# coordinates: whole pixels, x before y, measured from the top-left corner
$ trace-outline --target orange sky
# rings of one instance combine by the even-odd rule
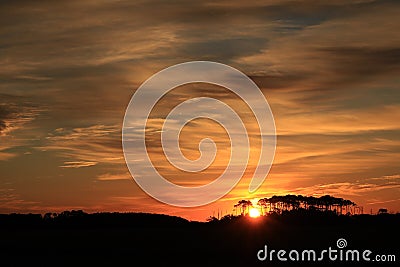
[[[364,207],[365,213],[383,207],[391,211],[400,211],[400,89],[400,61],[399,4],[395,1],[337,1],[333,3],[310,1],[269,1],[172,2],[162,1],[114,1],[14,2],[0,4],[0,78],[0,212],[41,212],[80,209],[87,211],[132,211],[165,213],[201,221],[219,210],[230,213],[237,200],[289,193],[309,195],[329,194],[350,199]],[[128,173],[121,147],[121,128],[125,110],[132,95],[142,82],[165,67],[191,60],[212,60],[233,66],[249,76],[261,89],[272,109],[277,129],[277,149],[273,166],[266,180],[256,193],[250,195],[247,190],[259,151],[256,125],[243,104],[231,94],[215,86],[196,84],[177,88],[159,104],[148,123],[150,130],[148,148],[155,163],[167,177],[178,184],[193,185],[203,184],[215,178],[225,168],[229,143],[223,129],[208,120],[198,120],[184,128],[180,140],[184,155],[193,159],[198,155],[198,141],[207,136],[213,137],[219,149],[216,160],[205,173],[192,175],[175,170],[164,161],[160,149],[158,128],[163,124],[162,116],[182,100],[202,96],[215,97],[234,107],[244,119],[251,141],[251,159],[244,177],[234,190],[217,202],[197,208],[176,208],[157,202],[140,190]]]

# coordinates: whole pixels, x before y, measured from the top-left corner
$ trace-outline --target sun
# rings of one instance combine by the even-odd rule
[[[260,211],[256,208],[251,208],[249,211],[249,216],[253,218],[256,218],[260,216]]]

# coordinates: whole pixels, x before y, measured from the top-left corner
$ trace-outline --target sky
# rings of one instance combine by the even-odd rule
[[[219,211],[224,214],[232,212],[233,205],[239,200],[286,194],[321,195],[329,194],[351,200],[364,207],[366,214],[385,207],[392,212],[400,211],[400,34],[400,3],[396,1],[276,1],[272,0],[262,1],[71,1],[0,1],[0,213],[19,212],[55,212],[71,209],[82,209],[88,212],[107,211],[164,213],[194,220],[203,220]],[[168,179],[176,184],[192,186],[205,184],[217,178],[226,166],[229,155],[229,140],[223,127],[207,119],[194,120],[182,129],[180,142],[183,154],[191,160],[199,157],[198,143],[205,137],[212,137],[218,150],[213,164],[202,173],[188,173],[177,170],[166,161],[160,142],[160,131],[165,117],[174,106],[193,97],[210,97],[218,99],[234,107],[245,123],[251,144],[250,160],[243,178],[231,192],[216,202],[195,208],[177,208],[158,202],[142,191],[132,178],[125,163],[121,138],[123,118],[129,101],[139,86],[152,75],[169,66],[193,60],[214,61],[229,65],[243,72],[257,84],[268,101],[275,119],[277,139],[276,153],[270,173],[258,190],[250,195],[248,185],[257,163],[259,131],[249,110],[236,96],[215,85],[197,83],[178,87],[163,98],[154,109],[148,122],[147,148],[155,166]]]

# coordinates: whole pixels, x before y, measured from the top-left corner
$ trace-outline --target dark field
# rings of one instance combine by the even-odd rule
[[[137,213],[109,213],[87,214],[79,212],[68,212],[63,215],[43,217],[39,215],[0,215],[0,266],[178,266],[345,266],[398,266],[399,260],[400,214],[341,216],[323,212],[288,212],[281,215],[275,214],[255,219],[247,217],[233,217],[205,223],[187,221],[181,218],[162,215]],[[259,261],[256,253],[267,244],[269,250],[293,250],[314,249],[319,257],[321,250],[330,248],[337,249],[336,241],[340,238],[346,239],[348,246],[342,249],[372,250],[370,258],[374,258],[376,254],[395,255],[397,262],[330,261],[327,254],[323,261],[292,261],[282,262],[278,260],[275,253],[273,260]]]

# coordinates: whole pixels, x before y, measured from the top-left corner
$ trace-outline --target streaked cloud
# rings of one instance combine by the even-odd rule
[[[73,168],[88,167],[96,165],[99,163],[116,164],[120,164],[124,162],[121,143],[119,139],[120,137],[120,129],[116,126],[94,125],[90,127],[69,129],[59,128],[56,129],[46,137],[46,144],[36,149],[51,151],[57,151],[59,156],[69,160],[63,162],[65,163],[59,167],[66,168]]]
[[[29,139],[33,136],[28,132],[33,127],[31,123],[39,114],[46,110],[44,107],[39,107],[27,99],[23,97],[14,96],[0,93],[1,102],[0,103],[0,160],[8,160],[18,155],[19,154],[12,149],[29,145]]]
[[[63,163],[65,164],[59,167],[66,168],[75,168],[88,167],[93,166],[97,164],[97,162],[81,161],[67,161]]]
[[[132,179],[130,173],[106,173],[98,176],[97,179],[101,181],[106,181],[123,180],[128,180]]]

